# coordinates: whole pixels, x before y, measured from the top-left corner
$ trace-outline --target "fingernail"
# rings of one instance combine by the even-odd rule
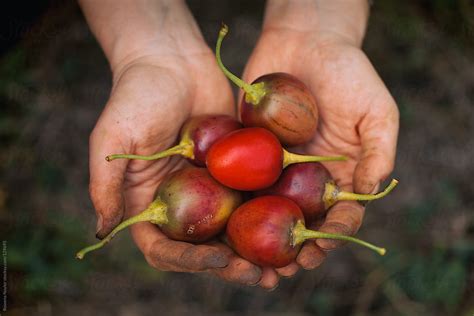
[[[240,282],[243,284],[247,284],[249,286],[256,286],[258,285],[260,281],[262,276],[262,272],[260,268],[255,266],[256,267],[253,267],[252,271],[247,273],[242,274],[240,278]]]
[[[316,261],[308,262],[304,265],[301,266],[303,269],[308,271],[313,270],[319,267],[323,262],[324,261],[318,260],[320,261]]]
[[[355,193],[366,194],[371,194],[375,189],[376,191],[376,184],[375,184],[371,181],[364,181],[359,184],[359,185],[355,187]]]
[[[378,184],[367,184],[362,193],[367,192],[369,192],[366,194],[376,194],[378,191],[380,185]],[[361,200],[357,202],[364,207],[365,207],[372,201],[366,200],[368,201]]]
[[[368,205],[370,201],[357,201],[361,206],[366,207],[367,205],[367,203]]]
[[[223,254],[219,253],[214,255],[209,256],[204,259],[204,263],[207,267],[212,268],[223,268],[227,266],[228,266],[229,262],[227,256]]]
[[[272,292],[278,288],[279,284],[278,282],[273,288],[267,289],[265,290],[268,292]]]

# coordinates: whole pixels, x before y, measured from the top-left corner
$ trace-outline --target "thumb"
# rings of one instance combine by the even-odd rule
[[[117,137],[108,133],[106,129],[102,129],[99,122],[91,135],[90,140],[90,151],[89,155],[90,173],[90,181],[89,188],[90,194],[97,216],[97,223],[96,234],[97,238],[102,239],[116,226],[121,222],[124,211],[124,199],[122,193],[122,188],[128,160],[117,160],[112,162],[108,162],[104,159],[108,154],[126,151]]]
[[[394,167],[399,120],[398,115],[398,110],[392,98],[390,98],[390,104],[381,107],[389,109],[383,113],[379,112],[375,115],[368,114],[359,125],[359,131],[361,139],[362,149],[362,156],[354,171],[353,181],[354,191],[358,193],[370,193],[377,189],[379,183],[386,179],[392,171]]]

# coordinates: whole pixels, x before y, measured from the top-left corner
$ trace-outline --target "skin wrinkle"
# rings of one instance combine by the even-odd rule
[[[194,64],[190,63],[189,65],[191,70],[191,74],[193,78],[193,80],[191,80],[192,88],[192,92],[190,96],[190,100],[194,100],[197,99],[197,94],[199,94],[201,93],[200,89],[197,88],[197,79],[196,81],[198,71],[199,71]],[[206,52],[205,54],[204,52],[202,57],[203,57],[207,56]],[[188,117],[192,115],[190,114],[188,114]]]
[[[227,267],[220,269],[214,269],[209,272],[224,279],[231,282],[237,282],[241,284],[250,285],[256,285],[260,281],[261,277],[261,269],[247,261],[237,256],[234,251],[220,243],[214,241],[209,244],[217,246],[224,254],[228,256],[229,260],[229,264]],[[245,271],[247,273],[242,273]]]
[[[345,155],[350,159],[348,160],[358,161],[359,157],[359,154],[355,155],[353,150],[359,146],[356,144],[352,144],[347,142],[343,139],[339,138],[339,142],[336,142],[337,146],[333,143],[335,142],[330,139],[334,139],[334,135],[329,131],[327,131],[327,124],[321,122],[320,127],[317,134],[314,139],[307,147],[309,148],[315,145],[321,150],[323,154],[332,154],[336,153]],[[343,151],[338,147],[351,147]],[[321,121],[325,121],[322,118]],[[346,146],[340,146],[341,144]]]
[[[389,135],[385,135],[378,133],[372,133],[370,134],[366,134],[361,136],[365,139],[365,144],[363,147],[363,159],[368,159],[374,156],[378,156],[380,157],[379,161],[384,161],[386,166],[383,168],[389,170],[393,169],[394,161],[394,157],[387,156],[387,152],[383,149],[389,147],[392,142]],[[373,119],[369,121],[367,117],[367,119],[369,124],[371,125],[364,128],[364,130],[371,131],[375,131],[388,130],[392,124],[390,119],[385,118],[378,120]],[[394,149],[392,152],[394,153]]]
[[[185,265],[182,264],[183,257],[189,249],[189,247],[182,250],[179,257],[169,255],[170,249],[169,251],[170,246],[169,243],[170,243],[168,239],[162,239],[159,244],[154,245],[155,250],[152,250],[154,254],[153,258],[157,263],[157,265],[161,263],[170,267],[170,270],[176,270],[179,266],[179,270],[182,271],[188,269]],[[182,246],[180,243],[180,249]],[[178,251],[176,248],[174,251]]]
[[[357,133],[356,134],[355,129],[350,126],[344,126],[343,130],[354,130],[354,133],[351,133],[354,139],[349,139],[339,132],[341,128],[337,126],[333,126],[333,124],[328,123],[324,124],[323,122],[321,129],[321,133],[326,136],[325,138],[327,141],[329,137],[333,141],[328,141],[328,144],[333,142],[333,149],[338,149],[340,148],[334,148],[336,145],[339,147],[340,144],[348,145],[351,147],[359,147],[361,144],[360,139],[356,137]],[[324,118],[321,120],[324,122]],[[336,138],[336,140],[333,139]]]
[[[169,173],[179,169],[183,164],[177,156],[172,163],[167,163],[165,169],[161,166],[150,164],[150,168],[153,167],[149,173],[150,174],[142,174],[142,172],[138,172],[139,178],[134,178],[132,174],[131,178],[127,176],[124,182],[124,190],[131,190],[135,188],[135,187],[152,188],[156,189],[159,183],[164,176]]]
[[[316,244],[313,240],[309,240],[304,242],[304,246],[299,253],[296,261],[303,269],[307,270],[311,270],[316,268],[320,266],[324,261],[326,257],[326,253],[320,248]],[[314,227],[310,229],[315,229]]]
[[[348,236],[352,236],[356,231],[357,230],[352,228],[352,227],[356,228],[356,226],[348,225],[339,221],[334,221],[332,222],[328,222],[323,226],[323,230],[329,232],[333,232],[344,235]],[[341,245],[347,243],[347,241],[335,240],[325,240],[325,243],[327,243],[331,245]],[[328,251],[333,250],[334,246],[326,247],[322,247],[320,242],[319,244],[318,242],[318,246],[322,248],[323,250]]]
[[[381,92],[377,93],[379,94],[374,95],[368,103],[367,101],[367,106],[370,110],[362,115],[356,126],[358,135],[362,138],[363,136],[361,130],[365,131],[376,130],[384,130],[384,128],[378,129],[374,125],[378,124],[385,121],[385,124],[389,124],[390,121],[398,121],[398,119],[392,117],[386,118],[388,117],[382,117],[378,119],[373,118],[379,116],[379,110],[377,105],[377,101],[380,97]],[[395,103],[391,106],[396,108]],[[368,126],[364,126],[367,124],[372,124]]]
[[[359,210],[355,206],[355,202],[353,207],[348,206],[344,207],[341,207],[334,211],[332,213],[321,228],[324,231],[340,233],[344,235],[352,235],[356,233],[361,224],[364,212]],[[329,243],[334,243],[338,241],[328,239]],[[344,215],[340,214],[344,211]],[[363,207],[359,205],[359,207]]]
[[[167,263],[168,264],[174,264],[165,256],[166,252],[160,251],[160,250],[169,248],[169,246],[170,240],[163,235],[162,236],[164,237],[159,238],[153,243],[151,243],[147,252],[148,253],[152,256],[155,260]],[[154,224],[147,223],[147,224],[152,225]],[[157,226],[156,229],[160,229]],[[179,246],[181,246],[180,243]]]
[[[352,178],[349,178],[345,177],[343,178],[338,178],[333,180],[337,183],[336,184],[342,189],[340,190],[351,191],[352,191],[353,185],[353,183]]]
[[[176,260],[176,265],[179,266],[186,268],[189,268],[189,266],[197,266],[196,270],[197,269],[201,269],[203,267],[198,266],[196,261],[195,263],[196,258],[197,257],[192,254],[196,255],[197,250],[196,247],[187,247]],[[191,259],[193,262],[190,262]]]
[[[152,34],[148,34],[149,39],[140,38],[141,42],[141,48],[145,47],[156,52],[164,52],[165,47],[167,50],[167,54],[174,54],[174,52],[185,51],[189,48],[195,48],[197,43],[202,43],[202,36],[199,31],[196,32],[197,26],[194,22],[188,10],[183,3],[177,4],[173,3],[174,9],[172,17],[168,12],[171,10],[169,5],[164,5],[160,8],[156,8],[153,10],[143,10],[139,14],[144,15],[148,15],[150,19],[143,19],[147,22],[152,21],[157,21],[158,25],[155,25],[155,29],[161,32],[149,32]],[[169,41],[171,37],[184,38],[184,41]],[[177,25],[184,25],[181,29],[174,27]],[[151,31],[149,24],[145,30]],[[183,49],[181,42],[186,44]],[[142,49],[137,49],[132,52],[140,51]],[[186,30],[186,32],[181,32],[182,28]],[[179,14],[179,18],[174,18]],[[161,35],[166,34],[167,37]],[[163,17],[163,12],[166,13]],[[190,42],[194,45],[189,45]],[[161,5],[158,2],[156,4]],[[122,45],[120,48],[124,48]]]
[[[162,19],[158,22],[159,24],[159,29],[165,28],[166,27],[166,23],[165,22],[168,18],[169,17],[170,7],[166,4],[162,2],[158,4],[160,7],[160,8],[159,12],[163,15]]]
[[[324,126],[327,128],[331,128],[331,123],[326,120],[327,117],[332,117],[331,121],[338,121],[341,114],[335,109],[328,108],[320,109],[320,116],[321,122],[320,126]],[[330,133],[338,137],[339,141],[346,143],[349,143],[353,145],[360,145],[360,141],[356,138],[352,141],[347,139],[347,135],[340,135],[344,131],[338,127],[340,126],[334,126]],[[325,92],[322,88],[316,89],[320,92],[316,95],[318,104],[325,103],[326,100],[321,97],[329,93]],[[350,115],[353,116],[352,112]],[[348,117],[347,115],[343,117]],[[349,126],[353,124],[348,124]]]

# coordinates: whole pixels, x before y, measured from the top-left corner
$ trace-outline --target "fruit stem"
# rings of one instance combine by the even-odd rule
[[[180,155],[190,159],[194,159],[194,144],[192,140],[188,138],[183,138],[178,145],[157,153],[147,156],[143,155],[125,154],[115,154],[109,155],[105,158],[108,162],[116,159],[127,159],[150,160],[155,160],[167,157],[174,155]]]
[[[379,199],[384,197],[392,191],[398,184],[398,180],[392,179],[390,183],[383,191],[376,194],[359,194],[350,192],[342,191],[336,186],[334,182],[329,182],[325,184],[325,189],[323,197],[323,201],[326,209],[330,208],[333,205],[338,201],[344,200],[349,201],[355,200],[359,201],[363,200],[364,201]]]
[[[348,157],[342,156],[320,156],[302,155],[289,152],[287,150],[283,149],[283,168],[286,168],[288,165],[296,163],[312,162],[331,161],[346,161]]]
[[[267,91],[263,82],[253,84],[249,84],[245,82],[230,72],[222,63],[220,51],[223,39],[227,35],[228,31],[228,26],[223,23],[220,30],[216,46],[216,56],[217,62],[219,66],[226,76],[230,80],[239,87],[244,90],[246,94],[245,97],[246,102],[250,103],[256,106],[260,103],[261,99],[266,95]]]
[[[103,239],[99,242],[93,245],[87,247],[79,251],[76,255],[76,259],[83,259],[86,254],[102,247],[112,240],[113,237],[120,231],[129,226],[139,222],[150,222],[157,225],[162,225],[167,223],[168,221],[166,214],[167,206],[160,199],[156,199],[142,212],[126,220],[121,223],[116,227]]]
[[[374,251],[383,256],[386,252],[386,248],[381,248],[369,243],[359,239],[349,236],[342,235],[338,234],[327,233],[318,231],[310,230],[305,227],[302,221],[298,221],[296,225],[293,227],[292,234],[293,237],[292,244],[293,247],[303,242],[308,239],[331,239],[349,241],[366,247]]]

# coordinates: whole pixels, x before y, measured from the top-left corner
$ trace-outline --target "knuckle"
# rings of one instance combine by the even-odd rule
[[[178,258],[177,260],[177,264],[182,267],[184,268],[193,269],[200,269],[202,264],[202,259],[205,255],[205,253],[202,253],[198,247],[194,246],[190,246],[184,250]]]
[[[155,269],[160,271],[165,272],[171,271],[168,266],[164,263],[158,258],[145,255],[145,259],[149,265]]]

